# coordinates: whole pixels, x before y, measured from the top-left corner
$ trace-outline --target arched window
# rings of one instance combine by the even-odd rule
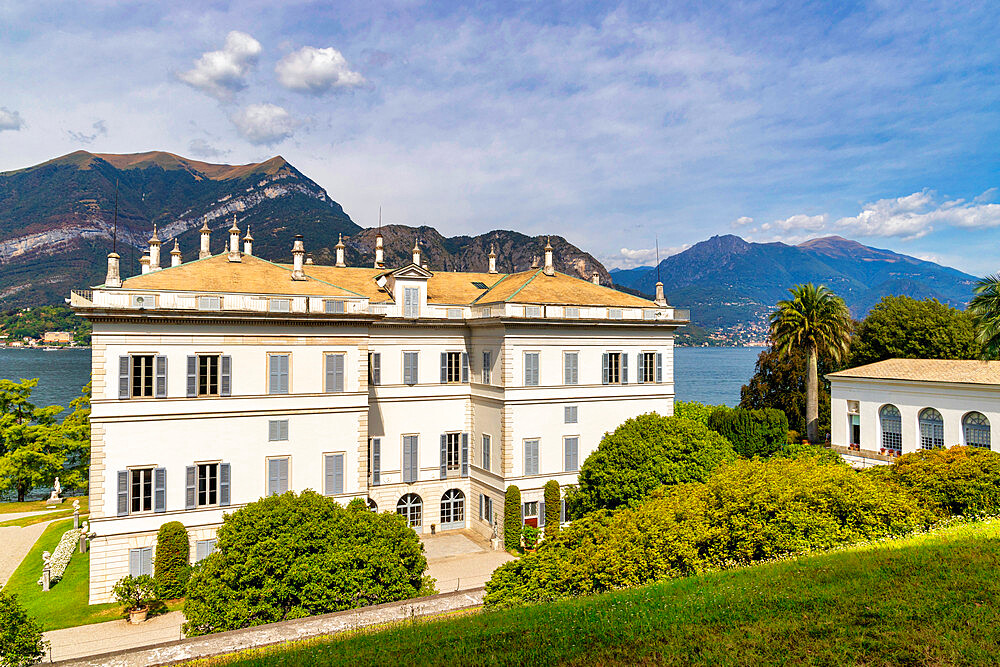
[[[458,528],[463,528],[465,523],[464,512],[464,505],[465,497],[462,491],[456,489],[452,489],[445,492],[441,500],[440,526],[442,530]]]
[[[963,428],[966,445],[972,447],[990,448],[990,424],[986,416],[978,412],[968,412],[963,419]]]
[[[942,416],[938,411],[932,408],[926,408],[919,413],[919,421],[920,443],[921,449],[938,449],[944,447],[944,425]]]
[[[882,438],[881,436],[882,448],[891,449],[898,452],[902,451],[901,418],[899,410],[893,405],[884,405],[879,412]]]
[[[372,511],[378,513],[378,508],[377,503],[369,496],[367,499],[367,507]]]
[[[409,526],[420,533],[422,524],[422,499],[416,494],[410,493],[401,497],[397,504],[396,512],[405,517]]]

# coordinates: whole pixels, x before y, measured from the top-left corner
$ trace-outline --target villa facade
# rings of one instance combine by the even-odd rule
[[[521,488],[523,521],[540,525],[544,521],[543,486],[551,478],[564,485],[575,483],[579,466],[607,432],[629,417],[652,411],[673,413],[673,334],[689,315],[666,304],[661,286],[653,302],[554,271],[550,246],[543,267],[513,274],[498,273],[492,251],[488,273],[435,272],[422,263],[418,244],[409,266],[385,268],[379,235],[373,268],[346,267],[343,244],[338,244],[336,266],[320,266],[306,261],[302,237],[296,237],[291,266],[255,258],[249,231],[242,242],[234,222],[226,252],[210,254],[208,229],[202,231],[201,259],[183,264],[175,242],[170,267],[160,268],[160,242],[154,233],[141,275],[121,280],[117,254],[110,255],[106,284],[72,294],[72,307],[93,323],[92,455],[90,484],[91,548],[90,602],[108,602],[112,585],[124,575],[150,573],[157,530],[166,521],[181,521],[190,533],[192,562],[212,552],[223,515],[269,494],[312,489],[345,503],[358,497],[377,510],[402,513],[416,531],[472,529],[489,538],[502,528],[504,490],[513,483]]]

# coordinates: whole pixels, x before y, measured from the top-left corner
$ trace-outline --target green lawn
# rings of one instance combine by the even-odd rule
[[[387,629],[288,645],[199,662],[214,665],[329,665],[460,664],[519,665],[583,664],[756,665],[765,664],[886,665],[1000,664],[1000,522],[957,526],[928,535],[737,570],[714,573],[593,597],[514,610],[402,625]]]
[[[80,500],[81,504],[81,513],[86,513],[88,507],[89,497],[85,495],[81,496],[68,497],[60,504],[48,505],[46,501],[5,502],[0,503],[0,515],[7,513],[19,513],[45,510],[49,507],[56,507],[60,509],[67,509],[72,513],[72,504],[74,500]]]

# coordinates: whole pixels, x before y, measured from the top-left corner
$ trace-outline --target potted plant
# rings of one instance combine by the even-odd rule
[[[155,583],[152,577],[148,575],[142,575],[137,577],[127,576],[117,582],[113,587],[112,592],[118,602],[123,605],[123,611],[127,614],[130,624],[139,624],[145,621],[148,613],[150,604],[156,600]]]
[[[525,524],[522,529],[522,539],[525,549],[530,550],[534,549],[537,544],[541,532],[539,528]]]

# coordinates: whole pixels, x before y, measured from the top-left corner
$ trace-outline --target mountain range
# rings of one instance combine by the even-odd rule
[[[964,307],[971,297],[976,277],[951,268],[887,250],[874,248],[836,236],[813,239],[796,245],[748,242],[733,234],[712,237],[662,261],[658,267],[646,267],[611,272],[613,282],[648,294],[653,294],[658,274],[671,303],[691,308],[693,322],[711,329],[747,323],[763,323],[778,301],[787,297],[789,286],[809,282],[825,285],[842,297],[855,317],[861,317],[885,295],[905,295],[920,299],[934,298],[957,307]]]
[[[70,291],[103,282],[107,255],[115,242],[125,276],[139,273],[139,261],[156,224],[163,244],[164,263],[177,238],[185,262],[198,257],[199,230],[206,221],[213,233],[212,252],[222,251],[234,215],[241,229],[251,226],[255,254],[276,261],[289,261],[293,235],[304,234],[307,249],[318,263],[333,263],[334,246],[343,235],[349,265],[370,265],[374,258],[374,230],[361,228],[325,190],[279,156],[257,164],[227,165],[206,163],[159,151],[124,155],[78,151],[32,167],[0,173],[0,307],[7,309],[36,304],[61,303]],[[409,262],[415,238],[420,238],[424,258],[433,270],[486,270],[491,243],[496,249],[500,271],[527,270],[542,254],[547,237],[531,237],[502,229],[477,236],[444,237],[432,227],[383,226],[386,261],[391,266]],[[557,236],[551,237],[558,269],[587,279],[596,270],[607,284],[611,276],[595,258]]]

